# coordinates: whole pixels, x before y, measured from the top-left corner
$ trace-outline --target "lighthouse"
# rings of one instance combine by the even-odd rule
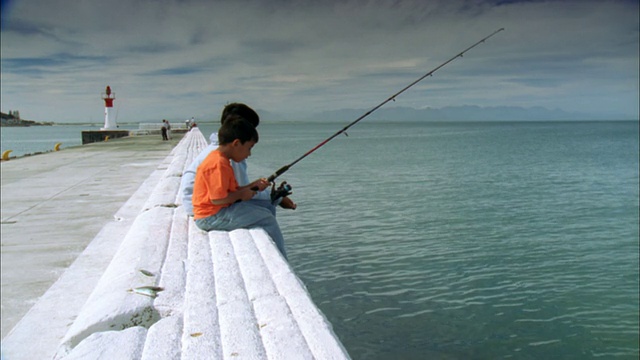
[[[105,116],[104,127],[100,128],[100,130],[92,130],[82,131],[82,144],[95,143],[93,142],[105,141],[112,139],[129,136],[130,135],[128,130],[119,130],[113,112],[113,103],[115,99],[115,92],[112,92],[110,86],[106,86],[105,92],[101,94],[101,96],[105,103]]]
[[[113,130],[117,129],[116,121],[113,115],[113,102],[115,99],[115,92],[112,92],[110,86],[107,86],[105,91],[106,92],[102,94],[102,98],[105,102],[105,118],[104,127],[100,130]]]

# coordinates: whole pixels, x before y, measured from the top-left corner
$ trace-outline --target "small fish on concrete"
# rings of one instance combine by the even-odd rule
[[[155,274],[149,271],[144,269],[140,269],[139,271],[144,275],[150,277],[155,276]]]
[[[132,289],[126,290],[129,292],[150,297],[152,298],[156,298],[157,297],[157,293],[164,290],[164,288],[156,286],[140,286],[142,287],[137,287]]]

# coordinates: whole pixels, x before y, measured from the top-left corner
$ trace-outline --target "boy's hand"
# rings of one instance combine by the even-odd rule
[[[280,205],[282,208],[295,210],[297,207],[297,205],[291,198],[287,197],[283,197],[281,202]]]
[[[269,187],[270,185],[269,181],[265,178],[261,178],[257,180],[256,180],[250,184],[249,188],[253,189],[255,191],[261,191]]]

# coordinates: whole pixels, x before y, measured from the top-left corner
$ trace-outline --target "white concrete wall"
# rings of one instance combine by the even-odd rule
[[[60,343],[55,359],[236,359],[346,359],[350,357],[335,335],[330,324],[315,305],[301,282],[263,229],[203,232],[186,216],[177,196],[182,171],[207,143],[197,127],[185,136],[162,165],[166,170],[143,206],[143,211],[135,218],[118,251]],[[163,288],[154,298],[130,291],[141,286],[158,286]]]

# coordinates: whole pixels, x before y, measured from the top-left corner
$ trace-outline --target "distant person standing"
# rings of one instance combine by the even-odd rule
[[[171,137],[171,126],[168,120],[165,120],[167,131],[167,137],[170,141]]]
[[[161,132],[162,136],[162,140],[164,141],[168,140],[167,119],[163,119],[162,122]]]

